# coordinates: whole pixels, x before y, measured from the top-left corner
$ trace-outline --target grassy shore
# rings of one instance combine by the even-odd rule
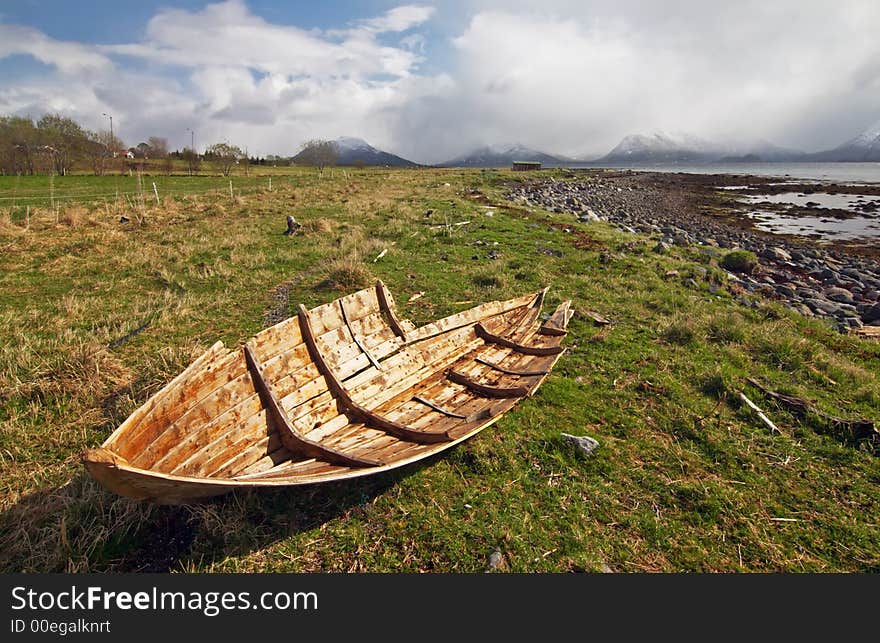
[[[695,247],[655,255],[651,239],[505,202],[505,182],[523,177],[503,171],[350,169],[319,177],[314,171],[291,169],[269,189],[265,176],[244,192],[170,196],[160,191],[161,201],[106,200],[16,211],[0,208],[0,571],[483,571],[493,551],[502,553],[501,571],[880,571],[880,478],[874,445],[834,431],[817,418],[796,418],[744,383],[750,375],[775,390],[807,398],[832,415],[880,420],[880,344],[845,336],[773,305],[745,307],[732,296],[715,258]],[[600,328],[582,314],[571,322],[566,352],[543,387],[494,426],[442,456],[391,474],[335,485],[233,494],[193,507],[163,507],[131,502],[104,491],[83,471],[78,455],[103,441],[126,416],[217,339],[234,346],[261,329],[273,308],[321,304],[369,283],[381,277],[396,296],[401,315],[419,324],[487,300],[510,297],[551,285],[549,306],[570,297],[578,311],[594,310],[614,323]],[[593,436],[602,444],[592,457],[583,457],[559,436],[560,432]],[[735,395],[741,388],[771,416],[783,433],[771,433]],[[288,213],[304,224],[300,235],[283,237]]]

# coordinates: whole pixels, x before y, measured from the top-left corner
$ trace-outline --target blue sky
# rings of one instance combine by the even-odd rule
[[[880,119],[880,4],[872,0],[794,0],[727,2],[681,0],[653,3],[642,0],[449,0],[442,2],[345,1],[281,2],[266,0],[94,2],[0,1],[0,114],[40,115],[50,111],[72,116],[91,129],[107,127],[103,113],[112,113],[117,131],[129,145],[155,135],[167,137],[173,147],[189,143],[188,127],[197,131],[197,147],[227,139],[260,154],[291,154],[307,139],[352,135],[420,162],[438,162],[478,145],[517,142],[553,153],[585,157],[606,152],[626,134],[662,131],[725,141],[768,141],[809,151],[834,146]]]

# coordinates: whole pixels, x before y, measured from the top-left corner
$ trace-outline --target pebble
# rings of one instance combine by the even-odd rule
[[[680,200],[670,199],[667,191],[650,186],[624,190],[614,182],[633,180],[629,178],[591,177],[582,181],[538,181],[517,184],[511,188],[508,198],[538,208],[571,215],[582,221],[606,221],[626,232],[652,235],[656,241],[652,252],[666,255],[675,246],[697,246],[701,252],[715,252],[710,260],[717,261],[730,249],[737,248],[751,251],[761,259],[753,279],[745,281],[734,276],[730,279],[750,292],[777,300],[801,314],[827,317],[844,329],[856,324],[880,324],[880,264],[870,258],[818,247],[810,241],[776,237],[735,227],[713,217],[704,216],[691,208],[672,205]]]

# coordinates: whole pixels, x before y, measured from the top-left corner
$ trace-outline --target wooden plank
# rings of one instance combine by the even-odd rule
[[[342,317],[352,339],[354,343],[367,358],[374,368],[381,370],[381,366],[380,364],[367,349],[364,344],[355,333],[350,323],[343,299],[339,300]]]
[[[561,354],[564,349],[559,346],[531,346],[517,343],[499,335],[491,333],[479,322],[475,327],[476,334],[485,341],[510,348],[517,352],[528,355],[543,356]]]
[[[136,426],[132,427],[118,442],[118,449],[121,455],[131,460],[161,434],[170,423],[178,420],[199,406],[203,400],[224,388],[244,371],[244,364],[233,350],[222,355],[213,357],[187,379],[181,381],[163,397],[160,403],[155,404]]]
[[[309,313],[301,304],[299,314],[301,326],[301,332],[310,352],[312,359],[324,376],[330,390],[344,411],[360,421],[383,430],[404,439],[422,443],[431,443],[449,440],[449,436],[444,433],[436,433],[415,431],[403,425],[382,417],[377,414],[354,402],[350,395],[327,364],[317,346],[310,324]]]
[[[396,335],[405,340],[407,334],[396,315],[393,304],[393,299],[390,292],[387,289],[383,281],[378,280],[375,287],[380,310],[386,317],[388,324]]]
[[[443,408],[429,400],[419,396],[413,396],[413,400],[429,407],[437,412],[450,417],[454,417],[466,420],[467,416],[452,412]]]
[[[531,371],[525,370],[508,369],[494,362],[477,357],[475,360],[476,362],[487,366],[502,373],[510,375],[524,377],[546,375],[550,370],[535,370]]]
[[[249,344],[245,344],[244,349],[247,365],[256,388],[271,421],[278,432],[285,447],[293,453],[298,453],[311,458],[322,459],[335,464],[354,467],[377,466],[381,464],[377,461],[361,459],[326,447],[321,444],[305,438],[289,419],[274,391],[272,384],[264,379],[263,375],[262,366]]]
[[[545,322],[541,327],[539,331],[542,335],[563,336],[567,334],[566,327],[574,312],[570,310],[571,301],[569,300],[561,303],[550,317]]]
[[[466,387],[471,390],[480,394],[481,396],[493,398],[510,398],[523,397],[528,394],[528,388],[523,386],[501,387],[484,384],[460,372],[450,369],[447,373],[447,377],[452,381]]]
[[[451,315],[436,322],[427,324],[407,333],[407,344],[424,340],[449,331],[464,327],[497,315],[526,306],[534,299],[535,295],[529,295],[505,301],[497,301],[479,305],[470,309]]]

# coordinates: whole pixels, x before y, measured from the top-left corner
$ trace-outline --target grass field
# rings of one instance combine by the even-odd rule
[[[658,256],[649,238],[620,233],[602,224],[577,224],[572,217],[503,204],[504,183],[523,175],[479,170],[349,170],[320,178],[313,171],[289,169],[269,189],[264,175],[243,191],[172,196],[175,184],[211,187],[217,178],[174,177],[158,185],[162,202],[108,199],[32,208],[26,220],[17,207],[0,209],[0,571],[483,571],[493,551],[502,553],[501,571],[880,571],[880,475],[874,445],[833,431],[818,420],[795,418],[743,382],[750,375],[776,390],[808,398],[831,414],[880,420],[880,344],[852,338],[774,306],[745,307],[730,294],[716,260],[696,247]],[[336,485],[232,494],[190,508],[137,504],[104,491],[85,474],[78,455],[102,442],[125,417],[217,339],[234,346],[260,330],[282,284],[290,289],[289,306],[321,304],[369,283],[381,277],[396,296],[401,315],[419,324],[482,302],[552,286],[547,307],[570,297],[576,309],[597,311],[614,324],[597,328],[586,315],[575,316],[565,343],[570,347],[540,391],[483,433],[438,458],[386,475]],[[123,177],[64,177],[70,192],[106,191]],[[771,433],[734,395],[741,388],[773,418],[783,434]],[[594,436],[602,444],[592,457],[580,456],[559,433]],[[304,224],[301,235],[283,237],[287,213]],[[3,177],[0,195],[10,196],[12,177]]]
[[[112,203],[118,200],[128,205],[137,204],[139,199],[155,202],[154,182],[160,198],[171,196],[202,195],[211,193],[229,195],[231,181],[234,195],[270,187],[270,178],[274,182],[273,187],[281,187],[291,172],[291,168],[277,168],[265,166],[252,166],[246,174],[240,170],[227,177],[207,169],[190,176],[179,162],[169,176],[157,170],[140,173],[134,170],[109,172],[101,177],[90,174],[16,176],[0,175],[0,209],[11,210],[13,217],[20,218],[28,207],[47,207],[98,202]],[[337,174],[343,169],[336,169]]]

